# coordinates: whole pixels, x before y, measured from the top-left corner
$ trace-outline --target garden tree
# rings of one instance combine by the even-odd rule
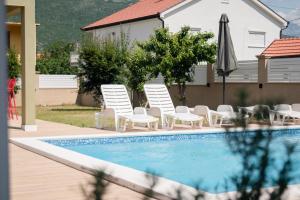
[[[15,78],[19,78],[20,76],[21,71],[21,67],[16,51],[13,49],[8,49],[7,57],[8,61],[8,77],[11,79]]]
[[[129,55],[128,44],[125,36],[115,40],[107,39],[98,39],[88,36],[83,39],[81,46],[79,60],[79,69],[78,76],[81,80],[80,87],[80,92],[90,94],[92,95],[96,102],[101,103],[101,84],[117,84],[125,82],[126,72],[126,65]]]
[[[136,46],[130,54],[127,64],[127,68],[128,72],[127,81],[128,86],[136,93],[138,99],[138,103],[143,106],[143,99],[142,101],[143,93],[143,87],[145,83],[149,80],[149,75],[151,67],[154,67],[150,64],[152,64],[151,59],[151,55],[147,52],[140,48],[140,47]]]
[[[184,106],[186,103],[186,83],[193,81],[195,66],[200,62],[215,63],[216,47],[216,43],[210,42],[214,37],[213,33],[191,33],[189,27],[182,27],[180,31],[172,34],[167,28],[163,28],[156,30],[153,36],[151,36],[149,40],[143,43],[139,43],[138,46],[151,55],[149,59],[152,63],[153,68],[152,71],[152,76],[157,77],[159,73],[163,76],[165,84],[170,87],[174,82],[177,84],[180,100]]]
[[[74,49],[74,44],[58,41],[53,43],[49,45],[42,51],[41,56],[37,61],[36,70],[40,72],[42,74],[76,74],[78,70],[78,68],[70,65],[70,54]]]

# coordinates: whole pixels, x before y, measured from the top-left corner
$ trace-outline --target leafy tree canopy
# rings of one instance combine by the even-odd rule
[[[150,79],[150,74],[151,70],[153,67],[151,60],[151,56],[150,54],[139,47],[136,46],[132,52],[130,54],[127,64],[128,75],[127,76],[127,85],[137,94],[138,102],[141,106],[143,103],[142,99],[143,93],[143,87],[146,82]]]
[[[76,74],[77,72],[77,67],[71,66],[70,63],[70,54],[74,49],[74,45],[72,44],[60,41],[59,41],[52,43],[45,48],[42,52],[41,56],[37,61],[36,69],[42,74]]]
[[[193,81],[195,66],[200,62],[215,63],[216,47],[216,43],[210,41],[214,38],[213,33],[192,33],[189,27],[184,27],[178,32],[172,33],[166,28],[156,30],[153,36],[147,41],[143,43],[138,43],[139,47],[151,54],[150,58],[153,65],[152,76],[157,77],[159,73],[163,76],[165,84],[169,86],[175,82],[178,87],[180,99],[183,104],[186,104],[185,98],[186,82],[190,82]]]

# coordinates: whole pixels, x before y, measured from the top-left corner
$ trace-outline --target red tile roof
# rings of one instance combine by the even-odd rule
[[[272,57],[285,57],[300,56],[300,38],[290,38],[288,39],[284,39],[274,40],[269,47],[267,47],[261,55],[261,56]]]
[[[185,0],[141,0],[136,3],[132,5],[100,20],[93,23],[82,28],[84,30],[88,30],[100,27],[108,26],[121,23],[139,20],[140,19],[144,19],[149,18],[158,17],[161,12],[165,11],[174,6],[184,1]]]

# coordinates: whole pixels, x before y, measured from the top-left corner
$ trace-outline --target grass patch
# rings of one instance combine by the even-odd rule
[[[88,107],[73,105],[65,105],[61,106],[38,106],[37,109],[37,119],[67,124],[80,127],[95,127],[95,120],[94,116],[95,112],[100,111],[100,109],[98,108],[92,107]]]

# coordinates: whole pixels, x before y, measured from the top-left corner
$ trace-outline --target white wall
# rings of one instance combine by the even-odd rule
[[[226,13],[229,16],[231,33],[238,60],[251,60],[256,59],[256,55],[260,54],[264,49],[264,47],[257,48],[253,47],[249,47],[248,37],[249,31],[261,31],[266,33],[265,48],[275,39],[279,38],[281,29],[280,24],[268,15],[267,15],[249,0],[228,0],[229,3],[224,3],[224,0],[193,0],[189,6],[184,6],[172,12],[168,13],[164,16],[162,16],[166,27],[169,27],[171,31],[175,32],[179,30],[182,26],[187,25],[193,28],[201,28],[202,31],[209,31],[214,33],[217,42],[219,24],[219,20],[222,13]]]
[[[76,75],[56,75],[42,74],[38,74],[37,76],[38,80],[37,85],[38,89],[78,89],[79,87],[79,83],[78,79]],[[22,84],[21,78],[18,78],[17,83],[17,87],[18,85],[21,89],[22,88]]]
[[[249,61],[244,60],[246,61],[241,61],[238,63],[239,65],[238,69],[234,71],[226,78],[226,82],[233,83],[257,83],[258,81],[258,66],[259,68],[258,61],[256,60],[247,60]],[[219,83],[223,81],[223,78],[219,76],[218,75],[216,70],[215,69],[214,76],[214,81],[218,83],[219,81]]]
[[[99,38],[114,37],[119,38],[121,33],[125,33],[128,38],[130,42],[147,40],[151,34],[153,34],[154,30],[162,27],[162,21],[156,18],[152,19],[149,19],[135,22],[127,23],[119,25],[111,26],[93,30],[89,31],[92,32],[95,37]],[[113,31],[115,34],[115,36],[112,36]]]
[[[43,74],[39,75],[39,88],[42,89],[50,88],[53,89],[55,88],[76,89],[78,88],[78,80],[76,75],[41,75]]]
[[[300,83],[300,67],[299,69],[300,61],[300,57],[295,57],[293,58],[273,58],[269,60],[268,65],[268,82],[273,83]]]

